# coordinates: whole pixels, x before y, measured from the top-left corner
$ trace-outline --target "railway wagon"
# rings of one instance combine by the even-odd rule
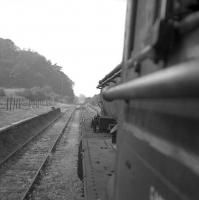
[[[103,97],[103,104],[106,109],[108,105],[113,105],[112,110],[117,114],[118,126],[116,169],[116,174],[112,185],[109,190],[109,199],[116,200],[195,200],[199,199],[199,96],[199,0],[127,0],[127,8],[124,46],[122,62],[99,82],[98,88],[101,89],[101,94]]]

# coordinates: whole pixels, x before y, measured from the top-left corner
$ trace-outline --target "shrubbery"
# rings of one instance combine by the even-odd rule
[[[34,87],[30,89],[24,89],[24,91],[17,92],[17,95],[24,97],[30,100],[48,100],[52,99],[51,100],[56,98],[57,96],[58,95],[54,93],[51,87],[47,86],[46,86],[42,88],[38,87]]]
[[[6,96],[5,92],[3,88],[0,88],[0,95],[1,97]]]

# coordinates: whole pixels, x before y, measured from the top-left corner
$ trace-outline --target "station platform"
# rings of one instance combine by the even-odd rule
[[[115,162],[116,150],[112,144],[110,135],[106,133],[93,133],[91,130],[83,131],[82,136],[83,159],[83,163],[84,185],[84,192],[85,200],[108,200],[108,197],[111,190],[110,188],[111,182],[113,182],[115,170]]]

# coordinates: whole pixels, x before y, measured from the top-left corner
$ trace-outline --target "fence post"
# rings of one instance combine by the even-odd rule
[[[12,98],[9,98],[9,100],[10,106],[9,104],[10,108],[9,110],[13,109],[12,108]]]
[[[20,109],[23,108],[24,104],[23,103],[23,98],[20,98],[19,101],[19,107]]]
[[[10,109],[9,108],[9,101],[7,97],[6,99],[6,110]]]
[[[13,98],[13,111],[15,108],[15,98]]]
[[[11,99],[11,110],[13,110],[13,97],[11,97],[10,101]]]
[[[11,97],[11,111],[13,108],[13,97]]]
[[[8,96],[8,110],[10,110],[10,98]]]
[[[16,110],[18,107],[18,98],[16,98]]]

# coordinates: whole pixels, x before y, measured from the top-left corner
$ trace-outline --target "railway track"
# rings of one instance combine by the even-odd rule
[[[89,108],[82,108],[81,113],[81,128],[88,129],[86,128],[87,126],[90,127],[90,121],[94,116],[96,113],[92,112],[89,110],[87,109]]]
[[[79,179],[77,173],[77,160],[78,148],[80,136],[79,132],[80,130],[79,121],[80,123],[80,111],[77,110],[74,114],[67,127],[64,133],[56,147],[55,151],[52,153],[43,173],[36,185],[35,184],[34,190],[31,194],[28,199],[34,200],[53,199],[74,199],[83,200],[82,187],[82,183]]]
[[[75,110],[70,110],[72,111],[66,113],[58,120],[52,125],[50,129],[45,130],[42,134],[40,133],[38,137],[32,139],[25,144],[24,144],[22,148],[18,150],[8,158],[1,163],[0,170],[0,200],[10,200],[12,199],[17,200],[21,200],[28,199],[33,189],[35,184],[40,176],[42,171],[45,167],[51,154],[55,149],[56,146],[63,134]]]

